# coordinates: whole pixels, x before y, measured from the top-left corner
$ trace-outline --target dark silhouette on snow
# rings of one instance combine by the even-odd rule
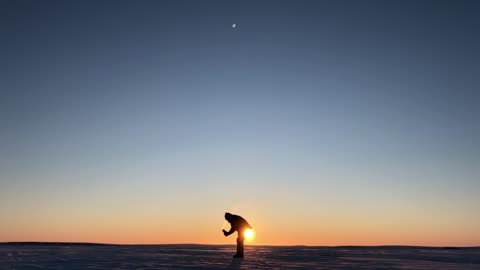
[[[236,254],[232,257],[237,258],[243,258],[244,254],[244,245],[243,243],[245,239],[244,233],[246,229],[250,229],[252,228],[245,219],[240,216],[231,214],[231,213],[226,212],[228,213],[225,213],[225,219],[230,223],[231,227],[231,229],[227,232],[226,230],[222,230],[225,236],[228,236],[232,234],[233,234],[236,230],[238,234],[237,241],[237,249]]]
[[[226,269],[232,270],[237,269],[241,269],[241,266],[243,259],[241,258],[234,257],[231,262],[229,266],[228,265]]]

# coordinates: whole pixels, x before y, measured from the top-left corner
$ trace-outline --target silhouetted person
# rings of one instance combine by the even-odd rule
[[[231,227],[231,228],[228,232],[224,229],[222,230],[225,236],[228,236],[232,234],[236,231],[238,232],[237,243],[237,249],[236,254],[232,257],[237,258],[243,258],[244,254],[244,248],[243,250],[244,245],[243,243],[245,239],[244,233],[246,229],[250,229],[252,228],[245,219],[240,216],[231,214],[231,213],[226,212],[228,213],[225,213],[225,219],[230,223]]]

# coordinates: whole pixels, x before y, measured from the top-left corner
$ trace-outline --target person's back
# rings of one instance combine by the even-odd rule
[[[222,230],[225,236],[228,236],[232,234],[233,234],[236,230],[238,234],[237,241],[237,253],[233,256],[236,257],[243,258],[244,253],[243,250],[244,233],[246,229],[250,229],[252,228],[249,224],[243,217],[229,213],[225,213],[225,218],[231,225],[231,229],[227,232],[226,230]]]
[[[234,230],[239,232],[239,233],[244,230],[251,227],[248,223],[243,217],[236,215],[228,213],[225,214],[225,219],[229,222]]]

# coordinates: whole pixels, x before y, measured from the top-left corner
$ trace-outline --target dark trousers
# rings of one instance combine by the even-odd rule
[[[237,250],[236,255],[243,256],[244,254],[244,239],[243,234],[240,234],[237,238]]]

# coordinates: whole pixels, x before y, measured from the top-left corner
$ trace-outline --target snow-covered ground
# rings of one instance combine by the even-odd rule
[[[245,252],[245,259],[231,259],[236,246],[194,245],[100,245],[78,244],[0,244],[0,269],[450,269],[475,269],[480,270],[480,248],[438,248],[416,247],[312,247],[296,246],[292,247],[248,246]]]

